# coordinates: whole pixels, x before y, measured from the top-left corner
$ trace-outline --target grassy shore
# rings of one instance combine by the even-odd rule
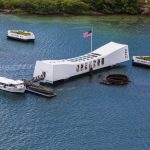
[[[8,13],[19,14],[28,14],[47,15],[74,15],[94,15],[113,14],[129,14],[133,15],[142,13],[141,12],[141,7],[145,6],[146,5],[144,0],[124,0],[120,1],[116,0],[70,0],[24,0],[26,1],[20,0],[0,0],[0,12],[10,14]],[[146,2],[150,5],[150,2]]]

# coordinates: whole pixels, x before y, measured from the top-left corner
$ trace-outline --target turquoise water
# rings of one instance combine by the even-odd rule
[[[95,150],[150,150],[150,80],[149,76],[150,70],[142,68],[132,67],[131,60],[117,67],[110,69],[104,69],[90,77],[86,76],[55,86],[54,88],[58,96],[51,99],[37,96],[29,93],[23,94],[13,94],[0,91],[0,149],[5,150]],[[130,53],[130,58],[134,55],[150,55],[150,18],[146,17],[124,16],[86,17],[59,17],[15,16],[10,16],[0,15],[0,76],[4,76],[16,79],[31,79],[33,74],[34,66],[36,60],[47,59],[58,59],[74,57],[81,55],[90,51],[90,39],[86,39],[82,38],[82,33],[90,29],[91,25],[94,29],[93,49],[98,47],[111,41],[123,43],[129,45]],[[8,29],[19,29],[31,31],[35,33],[36,39],[35,43],[23,43],[6,39],[6,34]],[[109,73],[123,73],[129,76],[131,83],[125,86],[105,86],[98,83]]]

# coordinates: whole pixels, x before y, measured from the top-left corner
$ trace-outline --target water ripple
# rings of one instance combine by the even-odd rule
[[[8,93],[0,90],[0,149],[9,150],[24,150],[28,149],[35,150],[93,150],[97,150],[101,149],[106,150],[110,149],[113,150],[148,150],[150,146],[150,116],[149,85],[150,81],[149,74],[149,70],[141,68],[132,67],[130,61],[121,66],[109,69],[102,70],[91,77],[88,75],[53,87],[57,93],[57,97],[51,99],[34,95],[30,93],[20,94]],[[94,49],[110,41],[115,41],[128,44],[130,49],[130,55],[149,55],[150,43],[149,45],[150,20],[148,17],[132,16],[113,16],[91,17],[47,17],[0,15],[0,36],[0,76],[4,76],[15,79],[31,79],[33,75],[34,67],[36,60],[49,59],[59,59],[73,57],[81,55],[90,51],[90,39],[86,39],[82,38],[82,33],[89,29],[91,25],[94,27],[93,48]],[[36,34],[36,41],[33,43],[23,43],[6,39],[6,34],[8,29],[20,29],[32,31]],[[98,83],[110,73],[122,73],[127,74],[132,82],[126,86],[105,86]]]

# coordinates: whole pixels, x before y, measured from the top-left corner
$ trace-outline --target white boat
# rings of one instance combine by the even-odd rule
[[[132,60],[132,64],[138,66],[149,67],[150,69],[150,56],[133,56]]]
[[[39,78],[44,77],[43,81],[41,82],[47,82],[52,84],[57,81],[62,80],[68,79],[72,77],[76,76],[93,71],[106,67],[113,66],[115,65],[126,61],[129,60],[129,56],[128,45],[119,44],[114,42],[111,42],[87,54],[77,57],[68,59],[56,60],[46,60],[36,61],[33,78],[36,80]]]
[[[3,77],[0,77],[0,89],[3,90],[10,92],[19,93],[24,93],[26,89],[26,86],[24,85],[24,81],[18,80],[14,80]]]
[[[24,41],[34,41],[35,39],[35,35],[31,32],[20,30],[8,30],[7,37],[8,39],[12,39]]]

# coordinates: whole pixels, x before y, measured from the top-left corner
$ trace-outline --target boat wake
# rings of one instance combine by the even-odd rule
[[[34,64],[21,64],[17,65],[0,65],[0,71],[12,71],[23,70],[27,70],[34,69]]]

